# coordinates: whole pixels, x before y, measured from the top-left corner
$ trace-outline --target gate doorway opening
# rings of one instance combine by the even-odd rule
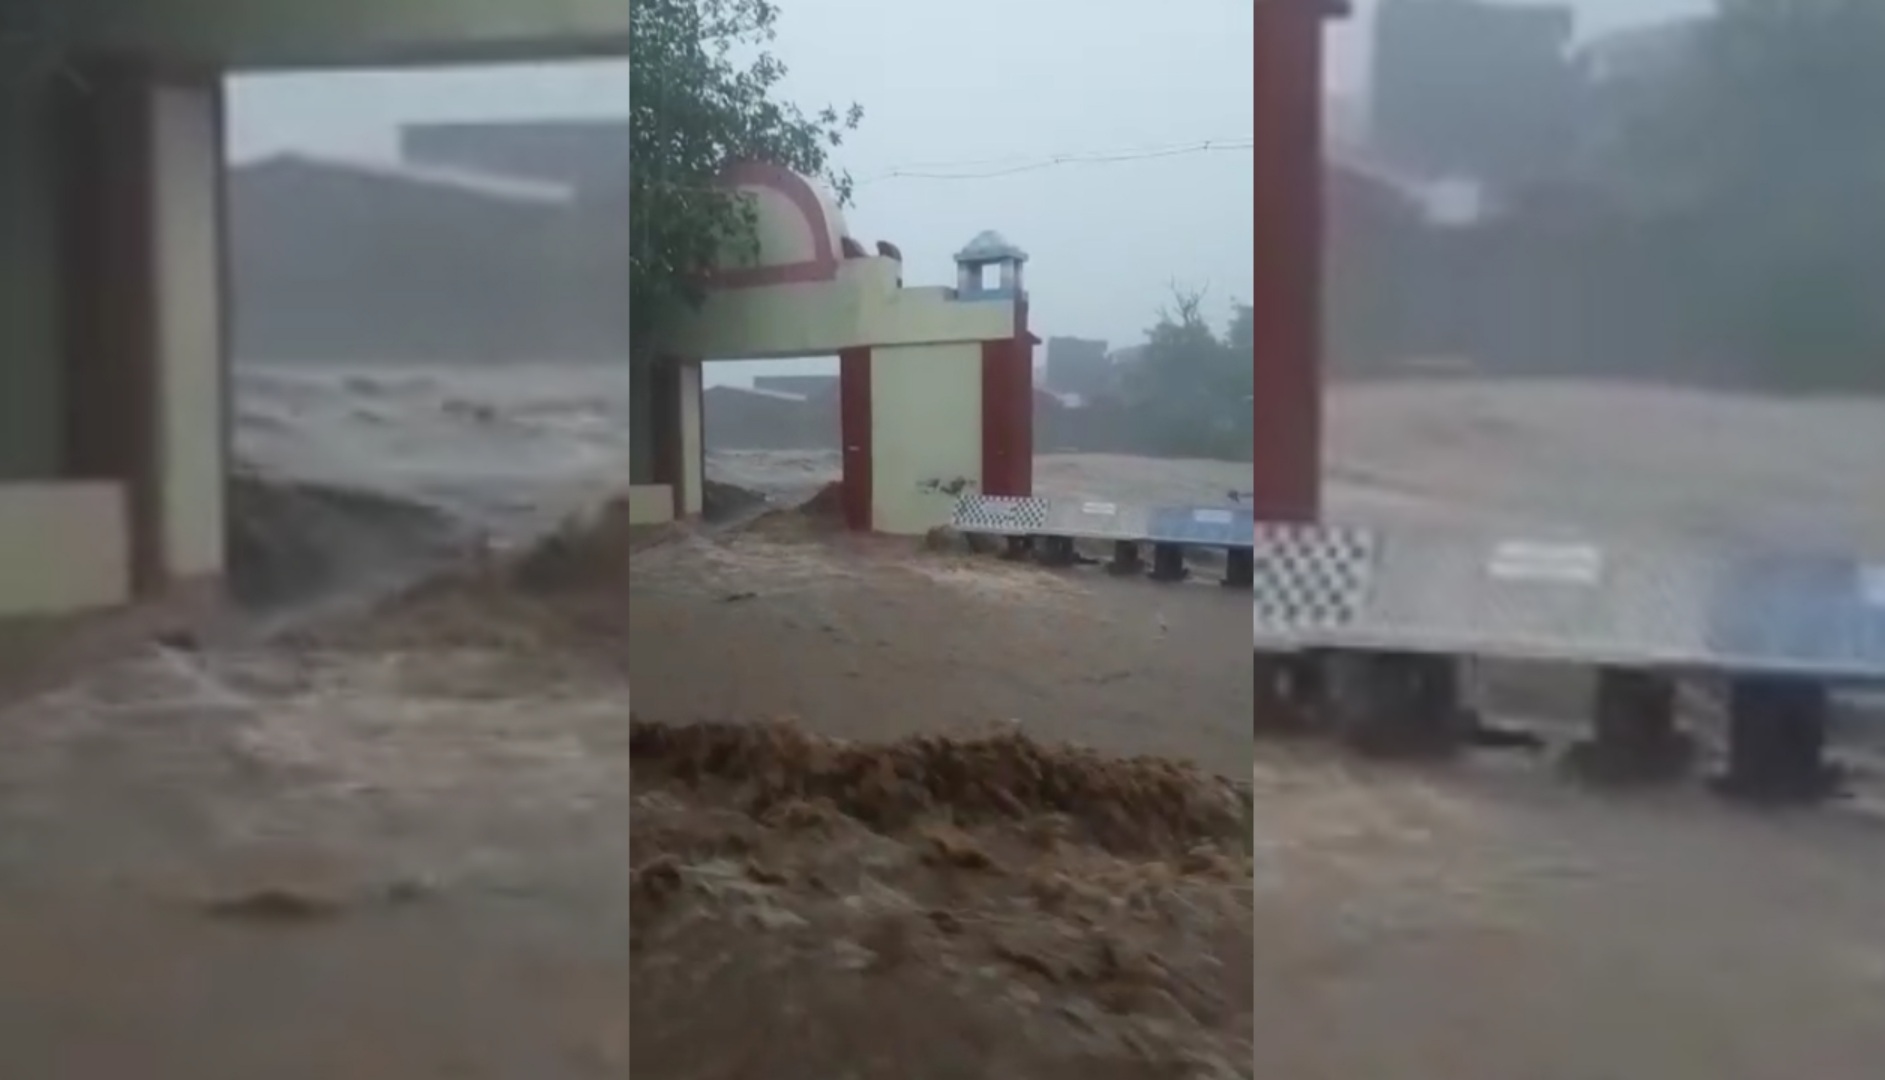
[[[703,517],[710,520],[733,518],[759,507],[803,507],[816,498],[820,510],[841,512],[845,472],[840,360],[833,356],[783,361],[708,360],[703,366],[703,474],[705,487]]]
[[[249,607],[273,610],[382,591],[450,563],[473,537],[505,549],[528,545],[573,516],[593,511],[619,490],[626,454],[618,409],[627,401],[629,117],[582,104],[582,91],[627,93],[628,73],[622,64],[567,62],[526,65],[452,65],[247,73],[227,81],[232,121],[222,145],[228,280],[228,451],[225,558],[231,593]],[[301,119],[309,102],[376,102],[349,125]],[[540,115],[515,117],[492,103],[505,93],[535,98]]]

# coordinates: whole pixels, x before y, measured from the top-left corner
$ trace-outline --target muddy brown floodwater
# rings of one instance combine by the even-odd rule
[[[1736,811],[1692,789],[1607,797],[1570,787],[1536,766],[1482,761],[1438,769],[1379,769],[1273,748],[1261,755],[1257,775],[1257,1076],[1381,1078],[1385,1080],[1631,1077],[1736,1080],[1800,1074],[1854,1080],[1877,1075],[1885,1039],[1885,822],[1861,806],[1776,815]]]
[[[911,540],[860,542],[836,535],[801,537],[789,512],[724,537],[686,534],[637,552],[628,603],[628,664],[635,677],[637,714],[668,721],[794,718],[816,732],[847,738],[881,740],[912,734],[974,735],[1007,725],[1039,739],[1186,759],[1223,775],[1242,776],[1250,763],[1249,596],[1200,580],[1171,587],[1109,577],[1095,568],[1058,573],[988,557],[921,552]]]
[[[1042,746],[1014,733],[964,740],[921,738],[880,746],[837,745],[794,728],[742,725],[673,728],[648,723],[637,733],[634,831],[637,868],[632,1060],[643,1077],[807,1078],[1058,1077],[1231,1077],[1245,1074],[1250,1058],[1250,906],[1247,804],[1237,786],[1169,762]]]
[[[1387,768],[1250,738],[1247,598],[1199,582],[1173,588],[837,536],[802,515],[764,514],[744,525],[552,544],[519,563],[479,564],[360,612],[336,612],[284,635],[144,646],[0,707],[0,1075],[98,1080],[811,1077],[1274,1077],[1284,1080],[1872,1079],[1885,1061],[1885,819],[1866,800],[1786,814],[1739,813],[1687,787],[1623,796],[1572,788],[1541,759]],[[1357,516],[1628,521],[1687,535],[1877,537],[1879,423],[1870,405],[1816,407],[1598,387],[1458,385],[1344,389],[1332,400],[1332,505]],[[516,543],[620,485],[626,410],[619,372],[391,370],[246,372],[239,446],[263,474],[411,500],[460,527]],[[1043,487],[1070,494],[1216,496],[1237,467],[1070,456],[1041,462]],[[818,463],[735,462],[772,484],[823,483]]]
[[[646,1078],[1234,1077],[1248,1074],[1251,976],[1249,827],[1244,788],[1250,761],[1247,597],[1203,581],[1173,586],[1110,578],[1093,567],[1058,573],[983,556],[925,551],[909,540],[858,541],[793,511],[713,534],[681,529],[637,551],[630,578],[628,656],[637,714],[656,729],[636,750],[634,1062]]]
[[[494,645],[365,651],[274,645],[200,653],[149,649],[0,714],[0,1073],[23,1077],[243,1080],[254,1077],[589,1077],[626,1075],[628,816],[625,691],[602,675],[545,674]]]

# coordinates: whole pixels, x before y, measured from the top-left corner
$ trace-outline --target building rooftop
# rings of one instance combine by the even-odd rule
[[[1006,260],[1025,262],[1028,258],[1027,253],[994,230],[984,230],[978,234],[953,257],[960,263],[982,263]]]
[[[568,205],[575,200],[576,192],[572,185],[504,177],[455,168],[363,159],[351,159],[294,151],[274,155],[243,164],[244,169],[297,168],[353,174],[417,186],[446,189],[496,200],[550,206]]]

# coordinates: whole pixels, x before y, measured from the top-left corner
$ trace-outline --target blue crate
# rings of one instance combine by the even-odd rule
[[[1709,600],[1705,637],[1708,651],[1724,665],[1778,671],[1872,677],[1885,676],[1885,566],[1838,556],[1764,553],[1731,559],[1718,577]]]
[[[1164,506],[1149,510],[1146,540],[1153,543],[1231,549],[1252,547],[1255,527],[1253,511],[1247,507]]]

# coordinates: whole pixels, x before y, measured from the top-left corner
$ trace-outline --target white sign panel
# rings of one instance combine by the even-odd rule
[[[1869,606],[1885,607],[1885,564],[1862,564],[1858,570],[1858,589],[1863,603]]]
[[[1508,541],[1495,545],[1487,564],[1487,576],[1500,581],[1582,585],[1595,585],[1603,577],[1604,553],[1594,545],[1529,541]]]

